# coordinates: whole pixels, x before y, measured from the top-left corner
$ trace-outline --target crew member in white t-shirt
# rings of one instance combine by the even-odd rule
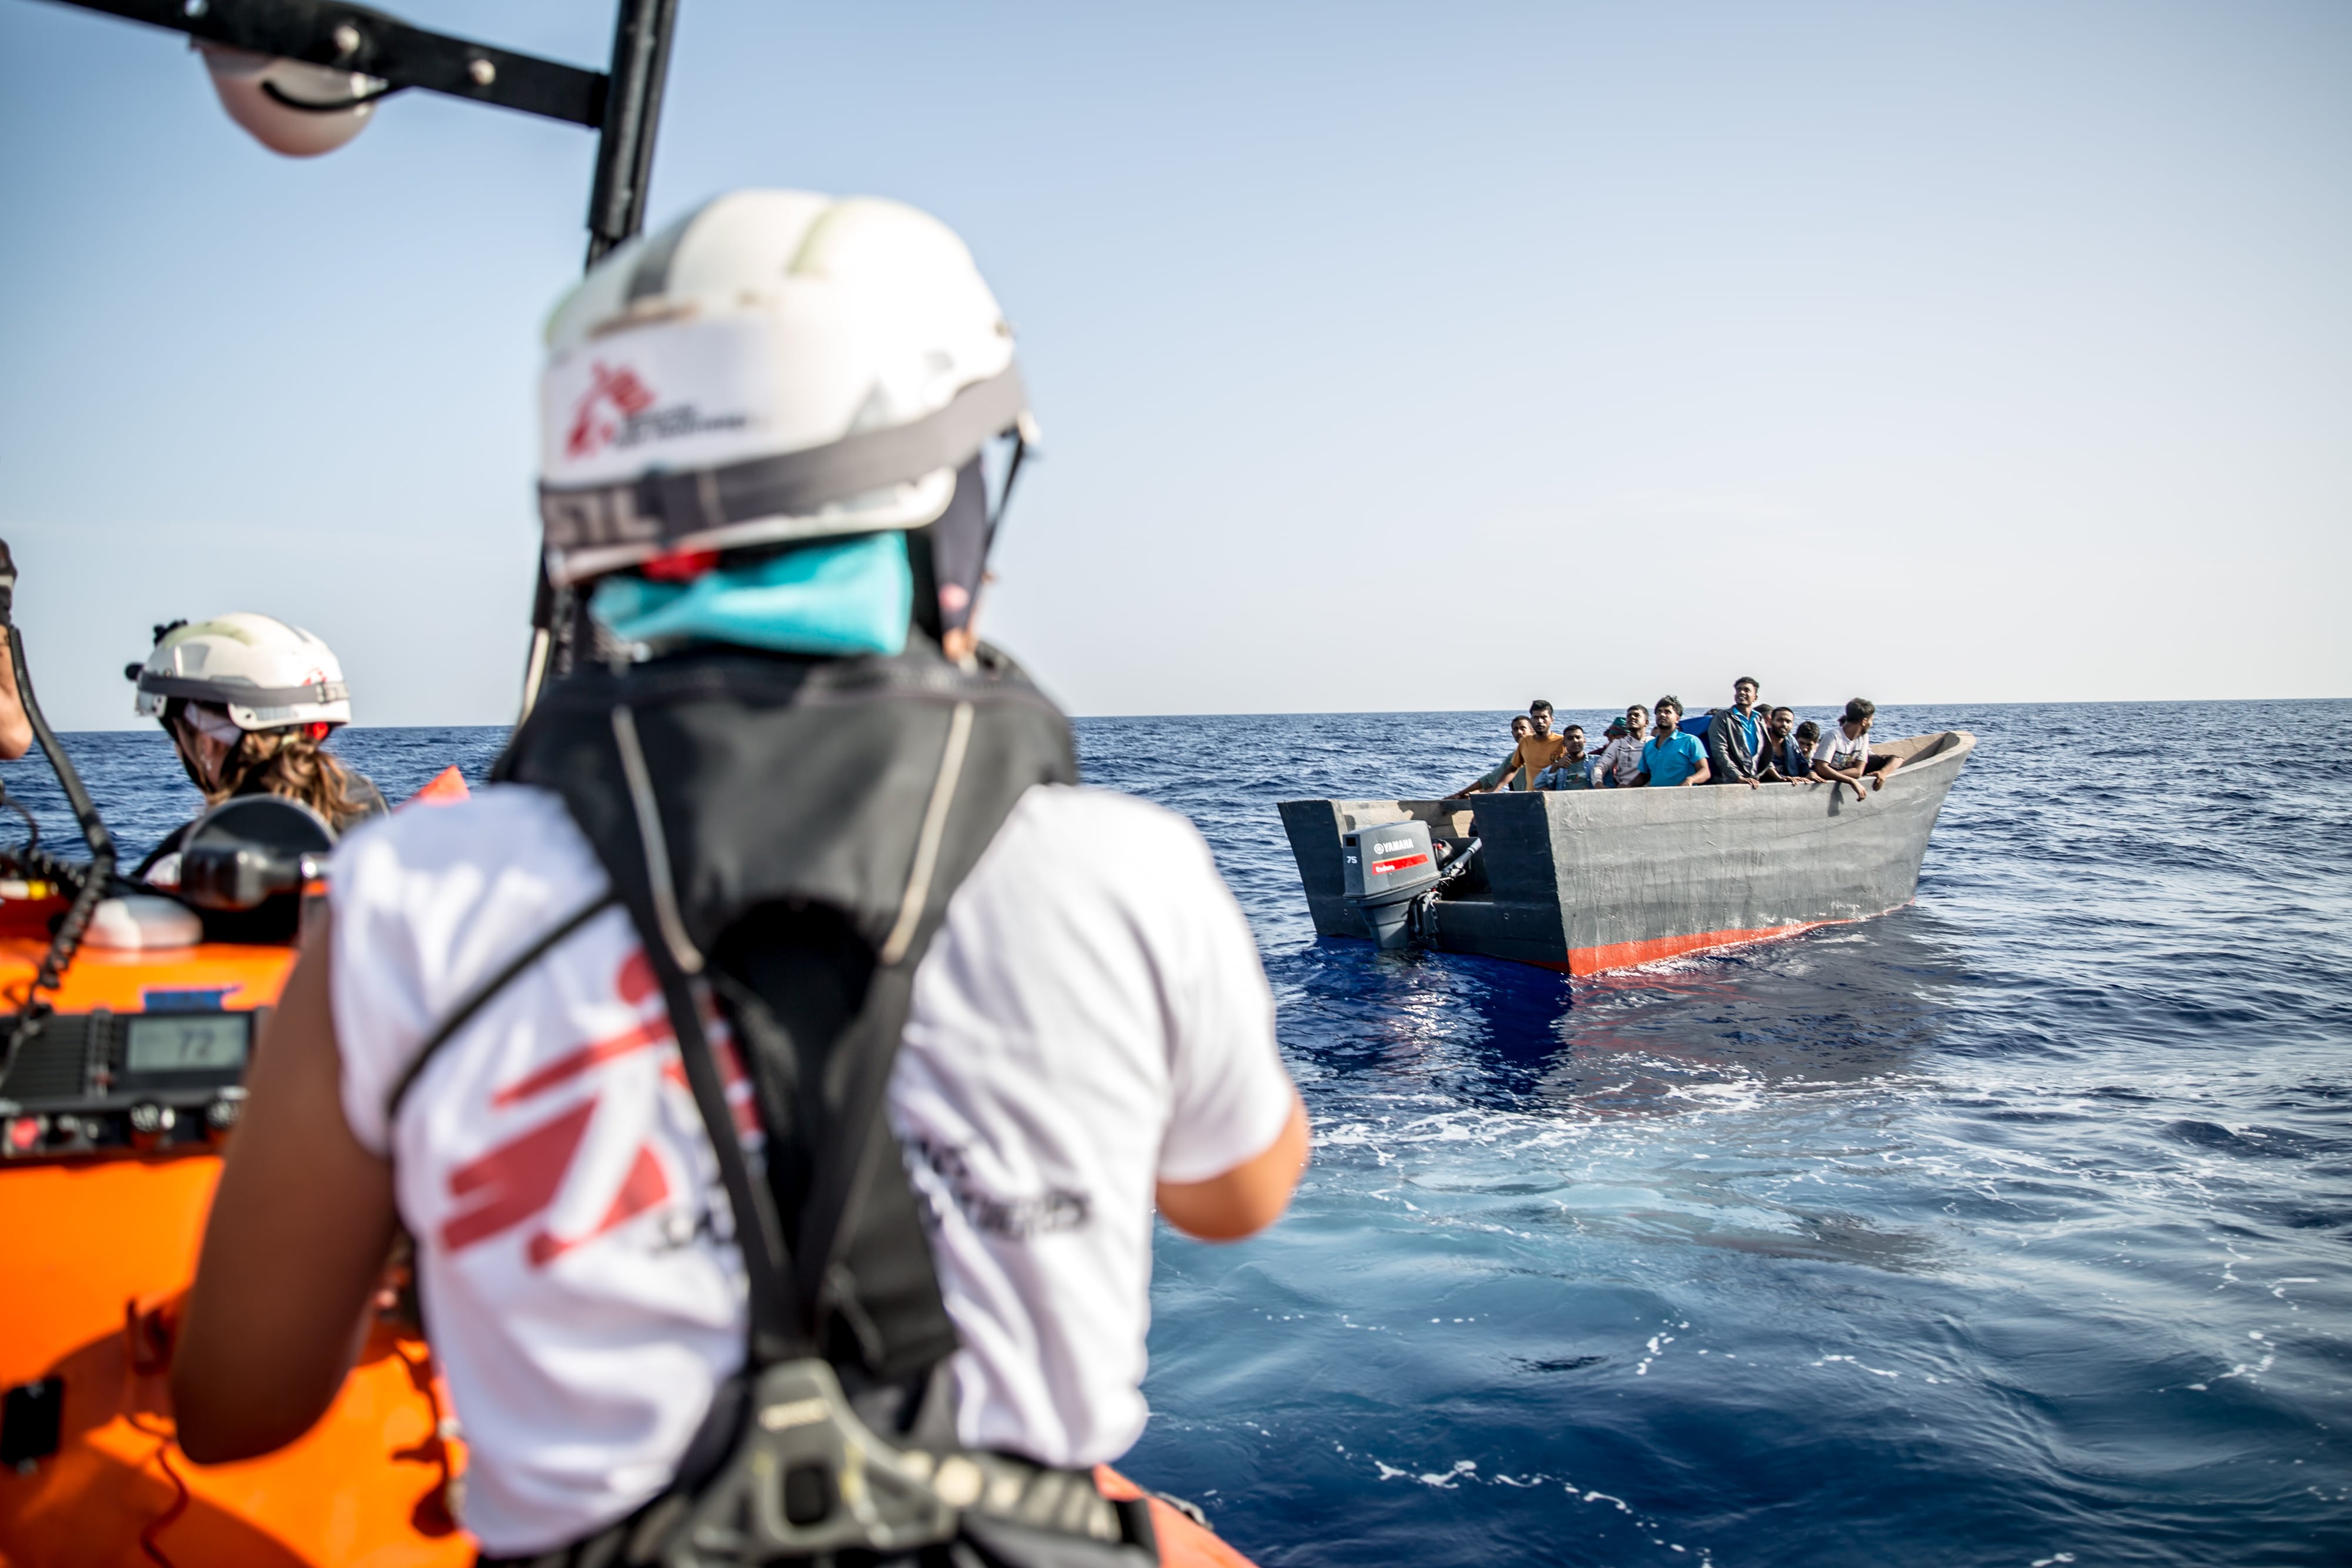
[[[422,1045],[464,998],[608,885],[603,863],[555,792],[501,783],[458,805],[404,812],[347,838],[333,867],[331,915],[311,928],[257,1055],[245,1113],[219,1186],[172,1375],[181,1446],[201,1464],[267,1453],[307,1431],[339,1387],[398,1223],[415,1238],[425,1312],[470,1448],[465,1520],[488,1558],[528,1557],[580,1543],[660,1496],[747,1344],[745,1268],[655,972],[627,911],[609,906],[548,949],[449,1038],[391,1115],[386,1109]],[[1162,808],[1105,790],[1038,783],[1023,794],[951,898],[920,965],[886,1099],[959,1347],[949,1362],[956,1439],[1070,1469],[1115,1460],[1141,1435],[1153,1211],[1202,1239],[1236,1239],[1270,1225],[1286,1207],[1307,1157],[1308,1123],[1276,1046],[1273,1002],[1249,928],[1196,829]],[[869,436],[877,406],[907,421],[1010,361],[1010,336],[959,241],[934,221],[894,204],[761,192],[726,196],[593,268],[550,332],[559,339],[581,310],[611,309],[616,321],[709,325],[664,302],[662,267],[729,310],[768,291],[787,304],[726,356],[691,349],[633,372],[626,330],[598,329],[593,395],[542,399],[551,451],[591,447],[661,395],[692,413],[635,427],[650,464],[666,438],[708,437],[751,365],[780,379],[751,401],[771,412],[788,453],[813,445],[785,418],[831,405],[836,440]],[[793,557],[750,551],[746,567],[667,556],[595,612],[625,646],[662,615],[666,645],[794,648],[793,635],[876,636],[875,604],[906,617],[906,551],[884,530],[886,562],[792,575]],[[969,668],[985,538],[959,566],[932,549],[944,655]],[[929,528],[961,479],[876,489],[867,441],[853,507],[897,507],[897,527]],[[760,1118],[719,1019],[710,1028],[747,1145]],[[880,368],[825,364],[869,330]],[[958,311],[985,308],[977,329],[957,332]]]
[[[1863,781],[1867,778],[1873,789],[1883,789],[1885,779],[1900,767],[1900,758],[1890,755],[1873,755],[1868,739],[1874,716],[1874,705],[1867,698],[1855,697],[1846,705],[1841,721],[1820,737],[1811,753],[1814,778],[1853,788],[1856,800],[1864,800]]]

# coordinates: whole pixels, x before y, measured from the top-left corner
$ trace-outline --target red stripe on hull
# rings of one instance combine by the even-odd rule
[[[1653,963],[1693,952],[1791,935],[1835,922],[1803,922],[1765,928],[1724,930],[1571,949],[1565,963],[1554,962],[1541,965],[1578,977]]]

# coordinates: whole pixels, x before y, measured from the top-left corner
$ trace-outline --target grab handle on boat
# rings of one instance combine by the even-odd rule
[[[1482,847],[1483,841],[1475,836],[1452,852],[1435,883],[1413,899],[1407,915],[1406,927],[1409,938],[1414,945],[1434,948],[1438,944],[1435,905],[1446,896],[1446,890],[1465,874]]]
[[[227,843],[195,846],[183,852],[177,893],[183,900],[200,908],[223,912],[252,910],[274,896],[300,892],[323,874],[328,858],[324,853],[301,852],[273,846]]]

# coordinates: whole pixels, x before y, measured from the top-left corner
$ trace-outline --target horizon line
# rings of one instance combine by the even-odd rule
[[[2273,696],[2218,698],[2039,699],[1986,702],[1928,701],[1925,702],[1885,701],[1876,704],[1881,709],[1952,707],[1982,709],[2073,706],[2140,706],[2242,704],[2300,704],[2352,702],[2352,696]],[[1072,713],[1066,716],[1076,721],[1171,719],[1180,718],[1465,716],[1483,717],[1517,715],[1523,708],[1476,708],[1445,709],[1237,709],[1220,712]],[[513,729],[509,723],[353,724],[342,727],[351,730],[389,730]],[[152,721],[136,721],[103,728],[58,730],[59,737],[152,733],[160,737],[163,732]],[[1554,712],[1617,714],[1622,709],[1603,706],[1557,704]],[[1763,706],[1843,708],[1844,698],[1834,701],[1772,703]]]

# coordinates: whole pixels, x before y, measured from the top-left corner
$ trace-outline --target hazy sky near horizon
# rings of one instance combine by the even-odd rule
[[[1439,709],[1722,700],[1738,673],[1803,704],[2352,695],[2352,5],[2272,4],[1084,6],[810,5],[683,0],[651,221],[745,183],[888,194],[928,208],[963,233],[1013,320],[1047,447],[1013,507],[985,625],[1078,713]],[[0,532],[16,549],[34,674],[60,728],[134,724],[122,672],[161,619],[257,608],[309,624],[342,653],[363,724],[486,723],[512,716],[535,547],[531,426],[539,325],[579,266],[593,139],[574,129],[411,92],[340,153],[281,161],[230,124],[177,37],[36,0],[0,3]],[[421,25],[599,67],[609,46],[610,2],[411,0],[387,7]]]

